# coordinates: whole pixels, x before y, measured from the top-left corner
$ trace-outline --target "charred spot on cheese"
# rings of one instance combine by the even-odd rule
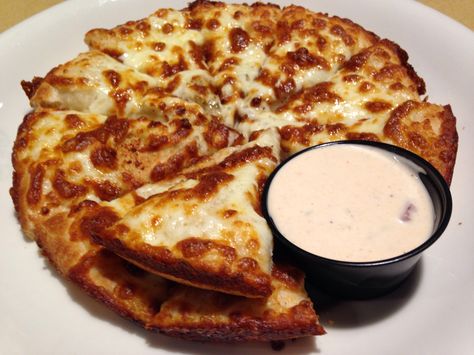
[[[221,25],[218,19],[212,18],[213,19],[209,19],[206,24],[206,28],[210,30],[215,30],[221,26]]]
[[[41,215],[46,216],[50,213],[50,209],[47,207],[42,207],[40,210]]]
[[[227,157],[222,162],[218,164],[218,167],[225,169],[230,169],[235,168],[243,164],[261,159],[266,158],[270,159],[272,161],[276,161],[276,159],[273,155],[272,151],[270,147],[261,147],[257,145],[234,153]]]
[[[262,102],[262,98],[260,97],[256,97],[252,98],[252,99],[250,103],[251,106],[257,108],[255,107],[259,107]]]
[[[317,38],[316,43],[317,47],[321,53],[322,52],[325,50],[325,49],[327,45],[327,40],[323,37],[325,36],[318,35]]]
[[[125,137],[126,136],[129,129],[130,125],[129,121],[125,119],[119,119],[115,116],[111,116],[109,117],[108,117],[104,125],[104,130],[113,137],[116,142],[121,142]]]
[[[362,77],[356,74],[348,74],[350,75],[345,75],[343,78],[344,82],[351,83],[356,83],[362,79]]]
[[[117,151],[110,147],[105,146],[101,146],[93,150],[90,156],[91,161],[95,167],[102,170],[106,169],[113,170],[117,169]]]
[[[151,44],[151,48],[156,51],[159,52],[163,51],[166,47],[166,44],[163,42],[154,42]]]
[[[79,212],[83,210],[90,209],[97,206],[98,204],[97,202],[90,200],[88,200],[86,199],[77,204],[73,205],[70,210],[70,216]]]
[[[296,20],[291,23],[290,28],[293,30],[300,30],[304,28],[305,24],[305,20],[303,19],[298,19],[300,20]]]
[[[212,172],[204,174],[200,177],[197,185],[185,193],[185,198],[197,198],[203,200],[205,200],[217,192],[222,185],[227,183],[234,179],[234,176],[223,172]]]
[[[99,198],[106,201],[111,201],[119,197],[122,193],[121,189],[117,186],[108,180],[104,180],[106,181],[94,183],[93,186],[94,190]]]
[[[311,136],[323,131],[324,127],[316,123],[308,123],[299,127],[290,125],[284,126],[279,129],[280,134],[283,140],[284,140],[305,145],[309,145],[310,143]]]
[[[118,87],[121,81],[121,77],[119,73],[113,70],[107,70],[103,72],[103,74],[110,84],[111,86],[115,88]]]
[[[231,51],[234,53],[239,53],[245,50],[246,49],[250,42],[250,37],[246,31],[241,28],[234,28],[230,30],[229,35],[230,42],[231,46]]]
[[[287,103],[277,108],[276,112],[282,112],[287,110],[295,102],[301,102],[303,103],[293,108],[296,113],[304,114],[308,112],[312,109],[314,103],[321,103],[326,102],[330,103],[335,104],[343,100],[342,98],[330,90],[334,83],[328,82],[322,82],[295,94],[289,98]]]
[[[342,26],[338,25],[335,25],[331,27],[330,32],[335,35],[341,38],[346,45],[350,46],[355,44],[355,42],[353,38],[346,32]]]
[[[212,251],[216,251],[226,259],[230,261],[235,260],[236,256],[236,252],[234,248],[212,240],[197,238],[193,237],[182,240],[175,245],[180,250],[184,257],[189,258],[198,258]]]
[[[370,101],[365,103],[364,106],[367,110],[373,113],[376,113],[385,111],[389,110],[392,106],[389,102],[381,100],[373,100],[375,101]]]
[[[165,34],[169,34],[173,32],[174,28],[175,27],[171,24],[169,23],[165,23],[167,24],[164,24],[162,28],[162,32]]]
[[[170,77],[180,72],[188,69],[188,65],[183,56],[183,55],[180,54],[178,58],[178,62],[172,65],[165,61],[163,64],[163,76],[166,77]]]
[[[91,131],[80,132],[75,136],[67,140],[62,144],[61,149],[64,153],[71,152],[77,152],[82,151],[85,149],[95,141],[105,144],[111,135],[117,143],[121,142],[125,137],[129,129],[130,123],[124,119],[117,119],[114,115],[107,118],[104,124]]]
[[[172,80],[169,81],[165,89],[166,89],[166,92],[171,93],[179,86],[181,82],[181,78],[179,75],[175,75]]]
[[[204,85],[194,84],[193,84],[189,86],[189,90],[190,89],[198,93],[203,96],[204,96],[208,93],[209,89],[209,87]]]
[[[272,87],[277,83],[278,79],[279,78],[271,74],[269,70],[265,69],[262,69],[259,74],[255,80],[258,82],[260,82],[265,85],[269,87]]]
[[[17,153],[18,151],[26,148],[30,142],[31,138],[30,137],[30,132],[35,122],[36,122],[45,116],[45,112],[39,112],[35,111],[29,113],[24,116],[23,120],[18,129],[17,136],[14,145],[14,151],[12,157],[14,163],[16,161]]]
[[[277,29],[276,33],[277,39],[277,43],[282,44],[283,44],[290,41],[291,39],[291,29],[287,21],[283,21],[281,20],[277,22]]]
[[[195,63],[202,69],[206,69],[205,62],[205,57],[203,52],[203,48],[195,43],[194,41],[190,41],[189,43],[191,47],[190,51],[189,52]]]
[[[272,31],[272,28],[258,21],[256,21],[252,23],[252,28],[257,32],[264,35],[270,35]]]
[[[202,22],[200,19],[196,19],[193,18],[189,19],[188,18],[185,28],[193,30],[197,30],[197,31],[201,30],[202,26]]]
[[[95,138],[93,135],[88,132],[80,132],[75,136],[67,140],[62,144],[61,148],[64,153],[73,152],[83,151],[85,149],[91,144],[94,142]]]
[[[342,69],[343,70],[350,72],[356,72],[360,70],[366,63],[370,56],[370,52],[366,50],[352,56],[347,62],[343,64]]]
[[[152,181],[156,182],[164,179],[181,170],[185,167],[191,164],[195,158],[199,156],[198,148],[196,142],[194,142],[185,146],[182,152],[176,154],[172,156],[165,162],[156,164],[151,171],[150,176]]]
[[[68,128],[72,129],[76,129],[81,128],[85,125],[84,121],[76,114],[67,114],[65,117],[65,121]]]
[[[206,141],[210,146],[220,149],[229,146],[229,136],[231,129],[215,120],[212,120],[208,125],[206,130],[204,133],[204,137]]]
[[[42,193],[42,188],[45,171],[44,168],[41,164],[37,164],[34,168],[31,169],[30,174],[30,182],[29,187],[27,193],[27,200],[29,204],[34,205],[40,201]]]
[[[373,74],[373,78],[377,81],[381,81],[394,78],[401,72],[399,71],[403,71],[403,67],[393,64],[383,66],[380,70]]]
[[[327,60],[320,56],[311,54],[308,49],[304,47],[300,47],[295,51],[291,51],[287,52],[287,57],[291,63],[297,64],[299,68],[303,69],[307,69],[315,67],[319,69],[328,70],[330,69],[330,65]]]
[[[129,35],[133,33],[134,32],[133,29],[132,29],[128,27],[123,27],[119,28],[119,31],[120,35],[124,36],[124,37]]]
[[[148,141],[146,149],[148,151],[157,151],[170,144],[170,139],[165,135],[153,135],[153,134],[148,137]]]
[[[66,87],[76,85],[79,87],[84,86],[88,86],[89,82],[87,78],[78,76],[79,77],[66,77],[61,75],[57,75],[52,73],[49,73],[45,78],[44,80],[54,86],[58,86],[59,87],[63,86]]]
[[[362,93],[366,93],[374,89],[376,87],[373,84],[367,81],[363,81],[359,86],[359,91]]]
[[[157,151],[167,146],[172,145],[178,144],[182,140],[190,135],[193,129],[191,124],[188,119],[177,119],[170,122],[170,126],[174,127],[175,129],[171,134],[165,135],[157,135],[151,134],[148,138],[147,145],[145,151]]]
[[[329,135],[337,135],[341,133],[342,132],[347,130],[347,126],[342,123],[337,123],[333,124],[327,124],[325,128]]]
[[[211,62],[214,58],[215,45],[215,41],[211,39],[206,39],[202,45],[201,50],[202,50],[202,54],[206,63],[207,63]]]
[[[219,72],[224,71],[230,68],[235,65],[237,65],[240,63],[240,59],[236,57],[229,57],[231,58],[226,58],[222,63],[218,70]]]
[[[150,24],[144,19],[136,22],[136,28],[141,32],[142,32],[145,37],[146,37],[149,35],[151,28]]]
[[[292,94],[293,94],[296,89],[296,84],[293,78],[288,78],[275,87],[274,86],[274,91],[276,96],[279,100],[284,101]]]
[[[322,82],[312,87],[307,90],[303,91],[303,101],[310,103],[313,102],[322,103],[320,102],[337,103],[343,99],[341,97],[330,90],[333,84],[329,82]]]
[[[223,212],[223,217],[226,219],[231,218],[237,214],[238,212],[236,210],[232,209],[228,209],[224,211]]]
[[[394,91],[396,91],[404,89],[405,87],[402,83],[398,82],[395,83],[390,85],[389,88],[390,89]]]
[[[68,199],[75,198],[83,195],[87,192],[87,188],[85,186],[72,183],[66,180],[65,174],[63,170],[59,169],[56,172],[53,182],[53,188],[58,192],[61,197]]]
[[[131,99],[131,94],[129,90],[130,89],[117,89],[115,90],[110,92],[110,95],[116,103],[118,112],[122,114],[125,110],[125,108],[127,104]]]

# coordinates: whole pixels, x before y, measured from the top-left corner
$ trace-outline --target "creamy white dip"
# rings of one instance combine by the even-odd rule
[[[400,161],[398,156],[376,148],[352,144],[339,144],[310,150],[294,158],[282,167],[274,177],[268,191],[267,204],[268,212],[280,232],[290,241],[308,252],[331,259],[357,262],[382,260],[403,254],[419,246],[431,235],[434,225],[434,210],[430,196],[415,170]]]

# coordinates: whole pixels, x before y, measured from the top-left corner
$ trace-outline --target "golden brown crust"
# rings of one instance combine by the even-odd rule
[[[274,290],[272,296],[265,301],[249,300],[237,296],[233,297],[225,296],[219,293],[205,292],[197,294],[194,289],[186,289],[179,287],[174,290],[174,295],[162,305],[160,314],[156,317],[155,322],[161,326],[165,334],[176,336],[187,339],[202,341],[234,342],[244,340],[264,340],[289,339],[298,337],[305,333],[320,335],[325,333],[324,329],[319,325],[310,301],[302,299],[290,301],[293,305],[283,314],[278,314],[278,299],[280,290],[286,289],[295,292],[303,287],[303,277],[300,271],[291,266],[279,264],[274,266],[272,271],[273,279],[272,283]],[[201,306],[201,311],[209,315],[206,321],[194,321],[195,309],[190,301],[194,299],[201,300],[202,296],[209,302],[204,302]],[[250,310],[258,315],[258,323],[245,313]],[[189,320],[183,323],[175,316],[182,313]],[[223,322],[221,317],[222,313],[231,319],[230,323]],[[274,305],[268,309],[265,303]]]
[[[310,335],[320,335],[325,333],[315,314],[311,302],[305,298],[288,309],[280,310],[275,306],[268,306],[273,301],[265,300],[255,300],[192,288],[186,286],[174,284],[144,271],[103,249],[97,252],[88,253],[78,265],[72,269],[68,276],[89,294],[104,303],[122,316],[148,329],[188,340],[216,342],[265,341],[280,339],[289,339]],[[276,288],[285,292],[286,284],[275,281]],[[298,282],[288,289],[301,289],[302,283]],[[285,271],[279,271],[280,274],[284,273],[288,279],[292,277]]]
[[[384,134],[389,138],[397,145],[414,152],[433,164],[443,176],[448,183],[451,183],[457,150],[458,142],[458,137],[456,129],[456,120],[449,105],[445,106],[432,105],[422,102],[407,101],[407,102],[393,110],[384,128]]]
[[[244,315],[233,315],[233,323],[216,327],[215,322],[209,321],[200,322],[195,325],[189,325],[188,322],[176,323],[171,326],[165,323],[161,324],[161,333],[171,336],[177,337],[188,340],[208,342],[224,342],[229,343],[245,341],[267,341],[293,339],[309,335],[322,335],[326,333],[320,325],[316,323],[313,317],[314,314],[311,303],[307,301],[302,301],[301,303],[291,308],[289,312],[283,316],[279,317],[269,317],[258,322],[251,318]]]
[[[224,250],[228,256],[230,253],[233,257],[227,257],[223,254],[221,260],[219,260],[220,267],[218,270],[207,263],[203,263],[197,258],[190,257],[184,253],[184,258],[174,257],[172,251],[163,247],[153,247],[146,244],[131,248],[126,246],[120,239],[107,235],[115,233],[113,229],[104,233],[93,235],[93,240],[119,255],[137,264],[142,268],[156,274],[187,285],[207,289],[222,291],[232,294],[241,295],[248,297],[268,297],[271,293],[270,280],[269,276],[261,271],[255,265],[252,269],[251,278],[242,273],[229,272],[232,265],[225,263],[222,266],[222,260],[235,262],[235,251],[226,245],[222,248],[214,247],[213,250]],[[202,242],[215,244],[215,242],[207,240]],[[120,225],[116,227],[119,229]]]

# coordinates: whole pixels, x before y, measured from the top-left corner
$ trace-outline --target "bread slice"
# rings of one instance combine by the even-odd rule
[[[457,147],[456,121],[449,106],[443,106],[429,103],[423,100],[421,96],[425,91],[424,82],[407,62],[408,56],[399,46],[388,40],[380,40],[353,56],[341,66],[337,72],[323,81],[305,88],[290,96],[272,111],[258,113],[247,111],[249,115],[243,116],[236,128],[246,136],[252,131],[272,127],[278,127],[281,137],[283,156],[291,155],[307,147],[331,141],[351,139],[379,141],[400,146],[414,152],[427,160],[437,168],[447,181],[451,181]]]
[[[272,293],[269,297],[260,299],[248,298],[195,288],[176,283],[147,272],[104,249],[89,254],[71,270],[69,277],[91,295],[105,304],[124,317],[132,320],[146,329],[188,340],[210,342],[226,342],[265,341],[291,339],[313,335],[321,335],[326,332],[320,324],[312,304],[305,291],[302,272],[294,268],[283,265],[274,265],[272,273]]]
[[[176,182],[171,186],[165,181],[167,189],[150,197],[129,212],[112,226],[93,235],[93,240],[145,269],[176,281],[198,287],[250,297],[265,297],[271,295],[272,234],[260,212],[260,198],[264,181],[279,161],[279,135],[274,129],[261,133],[257,140],[244,145],[226,149],[187,170],[182,175],[172,178]],[[160,188],[159,182],[152,188]]]

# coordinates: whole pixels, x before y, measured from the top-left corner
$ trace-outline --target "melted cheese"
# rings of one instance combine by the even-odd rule
[[[256,155],[264,147],[269,147],[273,152],[279,153],[278,135],[273,129],[261,133],[257,140],[242,146],[224,149],[185,171],[185,175],[166,181],[142,187],[136,192],[142,196],[149,196],[147,200],[129,211],[111,230],[125,228],[127,232],[121,233],[112,232],[112,236],[120,238],[123,247],[133,250],[151,247],[161,247],[171,252],[173,256],[194,263],[193,257],[179,254],[180,243],[195,238],[206,243],[212,241],[233,251],[235,260],[230,263],[231,268],[226,271],[231,278],[236,271],[237,260],[252,259],[257,263],[259,270],[269,275],[272,265],[271,258],[273,242],[272,234],[264,218],[256,212],[255,205],[260,199],[258,182],[272,171],[276,164],[276,158],[271,159],[266,156],[259,158],[241,158],[235,166],[231,164],[228,168],[218,168],[228,158],[253,149]],[[199,265],[204,264],[205,268],[214,269],[228,261],[217,249],[206,253],[199,258]],[[215,170],[225,178],[203,195],[198,192],[199,186],[208,183],[208,176],[214,174]],[[164,271],[158,273],[191,284],[196,282]],[[107,231],[104,236],[97,240],[114,249],[107,241]],[[200,283],[200,287],[221,289],[213,284]],[[142,266],[140,258],[132,260]],[[252,276],[253,270],[248,270],[244,272]],[[124,250],[115,250],[120,254]]]

